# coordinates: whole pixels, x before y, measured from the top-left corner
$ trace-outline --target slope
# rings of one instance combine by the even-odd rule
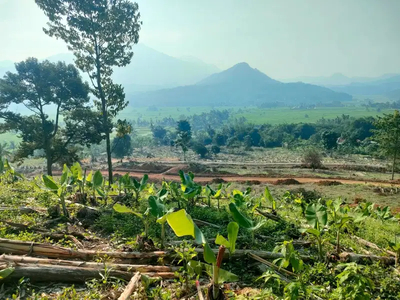
[[[264,103],[279,102],[283,105],[293,105],[307,103],[319,103],[337,101],[348,101],[352,99],[350,95],[335,92],[327,88],[303,83],[283,83],[270,78],[265,74],[256,69],[251,68],[247,63],[239,63],[229,69],[219,73],[214,74],[193,85],[161,90],[139,94],[130,99],[132,105],[147,106],[151,105],[168,106],[237,106],[260,105]]]

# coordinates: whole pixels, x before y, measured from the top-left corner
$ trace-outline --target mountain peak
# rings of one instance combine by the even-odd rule
[[[231,84],[238,84],[245,85],[247,84],[252,85],[278,83],[278,81],[273,80],[265,74],[256,69],[253,69],[249,64],[245,62],[241,62],[224,71],[212,75],[199,82],[198,85],[211,85],[228,83]]]

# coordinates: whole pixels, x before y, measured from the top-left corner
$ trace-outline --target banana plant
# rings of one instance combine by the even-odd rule
[[[167,197],[168,193],[166,189],[161,189],[158,193],[157,197],[155,196],[150,196],[148,200],[149,204],[149,211],[153,216],[157,218],[157,224],[158,222],[161,226],[161,248],[164,248],[165,244],[165,229],[166,217],[169,212],[166,208],[163,202],[163,198],[164,199]]]
[[[393,216],[390,210],[389,206],[382,208],[378,206],[374,212],[374,214],[382,223],[385,221],[393,219]]]
[[[135,194],[135,201],[138,202],[140,198],[140,193],[147,188],[148,176],[149,175],[145,174],[140,181],[135,180],[137,179],[132,179],[130,184],[128,188],[132,188]]]
[[[281,253],[283,257],[277,258],[279,259],[274,260],[274,264],[275,264],[281,268],[287,269],[286,268],[290,266],[291,266],[293,272],[297,273],[303,270],[304,266],[303,262],[298,252],[294,249],[293,242],[291,241],[284,241],[282,244],[275,247],[274,252]]]
[[[264,195],[263,200],[269,202],[271,206],[270,208],[272,212],[276,212],[277,206],[276,200],[275,200],[271,194],[269,189],[268,186],[266,186],[264,191]]]
[[[231,256],[235,251],[236,243],[236,242],[238,235],[239,227],[238,223],[234,222],[230,222],[228,225],[227,229],[228,233],[228,239],[225,239],[222,235],[218,234],[215,240],[215,244],[225,246],[229,251]]]
[[[229,206],[229,210],[233,218],[238,224],[239,226],[244,228],[250,231],[252,235],[252,241],[254,244],[254,234],[256,230],[260,228],[264,225],[265,221],[261,221],[255,224],[252,220],[242,214],[235,203],[230,203]]]
[[[105,183],[106,183],[100,171],[97,171],[93,174],[92,170],[88,175],[85,180],[87,185],[91,190],[92,195],[93,199],[96,199],[96,191],[102,198],[107,198],[107,191],[104,187]]]
[[[397,267],[399,266],[400,258],[400,242],[397,241],[395,236],[395,240],[394,242],[387,240],[390,248],[394,251],[396,255],[395,258],[395,266]]]
[[[39,187],[49,190],[58,196],[62,207],[64,217],[69,218],[69,213],[66,207],[65,199],[67,194],[68,194],[68,190],[70,186],[70,179],[72,175],[72,174],[69,168],[65,165],[64,164],[63,170],[62,177],[61,175],[60,183],[56,183],[52,177],[47,175],[43,175],[42,177],[42,181],[43,185]]]
[[[0,182],[1,182],[3,178],[6,182],[11,183],[23,178],[22,174],[19,173],[15,171],[15,170],[9,163],[8,159],[3,159],[1,156],[0,158]]]
[[[239,191],[241,190],[236,190],[236,189],[232,191],[233,199],[234,203],[239,207],[243,206],[245,204],[249,201],[251,190],[251,189],[252,188],[248,187],[245,192]]]
[[[356,219],[349,215],[350,210],[348,206],[342,206],[342,199],[338,199],[334,201],[331,200],[327,201],[327,205],[329,213],[330,213],[331,217],[330,227],[336,230],[336,251],[339,255],[340,251],[340,231],[345,227],[349,226],[354,223],[362,221],[365,217],[361,217]]]
[[[182,194],[183,198],[185,198],[189,205],[194,205],[198,196],[200,196],[202,191],[202,186],[194,182],[194,174],[190,172],[186,174],[181,170],[180,169],[179,174],[181,181],[181,189],[183,193]]]
[[[217,258],[208,243],[200,229],[195,224],[189,214],[183,209],[176,212],[170,213],[166,215],[166,220],[171,228],[178,237],[187,236],[192,236],[198,244],[202,244],[204,249],[203,253],[205,264],[193,261],[191,263],[191,268],[197,270],[205,270],[208,275],[212,278],[213,283],[211,286],[214,294],[219,288],[219,284],[228,281],[237,281],[238,277],[231,273],[220,268],[222,263],[222,259],[225,251],[225,246],[220,247]],[[229,243],[234,252],[234,242],[236,239],[234,232],[235,232],[234,225],[231,225],[232,229],[231,237]]]
[[[328,220],[328,216],[327,207],[319,203],[315,203],[307,206],[305,210],[305,214],[307,221],[311,228],[300,229],[301,232],[306,232],[314,236],[317,242],[319,259],[322,261],[324,259],[323,250],[323,243],[324,241],[323,236]]]
[[[138,217],[143,223],[145,230],[145,236],[147,239],[148,235],[148,219],[143,216],[143,214],[133,210],[133,209],[119,203],[115,203],[113,207],[114,211],[119,212],[117,213],[125,214],[127,213],[132,214]]]

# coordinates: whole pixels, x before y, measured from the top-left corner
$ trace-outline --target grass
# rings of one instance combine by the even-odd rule
[[[217,107],[213,108],[209,107],[161,107],[156,111],[149,110],[149,108],[142,107],[136,108],[128,108],[118,116],[123,119],[134,120],[140,119],[154,122],[170,117],[176,119],[184,118],[192,115],[210,111],[213,109],[218,110],[222,110],[226,109],[230,111],[232,118],[246,117],[247,121],[256,124],[272,124],[297,123],[314,123],[322,118],[329,119],[335,118],[344,114],[354,117],[374,116],[392,112],[392,110],[383,110],[378,112],[374,109],[368,109],[358,106],[348,106],[344,107],[326,107],[311,109],[292,109],[287,107],[273,108],[241,107]]]

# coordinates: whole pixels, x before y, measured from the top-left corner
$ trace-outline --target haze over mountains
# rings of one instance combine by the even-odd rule
[[[358,77],[348,77],[342,74],[338,73],[328,77],[303,77],[290,80],[277,81],[245,63],[240,63],[222,72],[217,67],[190,56],[176,58],[157,51],[142,44],[137,44],[134,49],[135,54],[130,65],[124,68],[116,69],[113,76],[115,81],[123,85],[128,99],[132,105],[143,106],[157,105],[162,106],[228,106],[261,105],[271,103],[282,103],[286,105],[328,103],[336,101],[350,101],[353,95],[383,95],[394,100],[400,100],[400,74],[387,74],[376,78]],[[73,63],[73,54],[58,54],[48,58],[51,62],[64,61],[68,63]],[[13,61],[0,61],[0,78],[4,75],[6,71],[15,71]],[[87,74],[83,74],[84,78],[88,80]]]
[[[258,70],[252,68],[246,63],[240,63],[226,70],[212,75],[200,81],[194,85],[173,88],[144,93],[136,95],[130,99],[132,105],[141,106],[147,105],[170,106],[239,106],[261,105],[279,102],[286,105],[305,104],[338,101],[350,101],[353,97],[347,94],[335,92],[327,88],[303,83],[284,83],[274,80]]]

